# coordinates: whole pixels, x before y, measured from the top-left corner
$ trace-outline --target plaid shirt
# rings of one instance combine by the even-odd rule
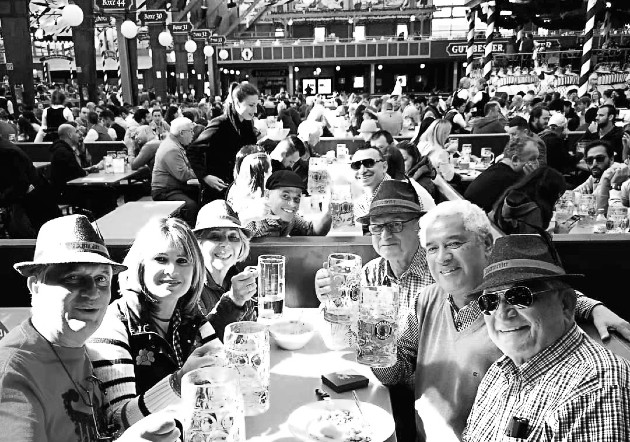
[[[490,367],[481,384],[464,433],[464,441],[519,441],[563,440],[598,442],[630,441],[630,364],[586,337],[575,324],[565,335],[518,368],[509,358],[504,356]],[[506,431],[513,417],[529,419],[526,438],[520,439],[506,436]]]
[[[408,314],[415,311],[415,307],[418,296],[421,290],[434,282],[428,267],[425,250],[420,245],[413,257],[408,269],[397,278],[394,274],[387,260],[381,257],[373,259],[363,267],[362,285],[385,285],[384,282],[388,279],[390,283],[396,283],[399,287],[399,309],[398,314],[400,331],[400,325],[404,323]]]
[[[248,223],[246,227],[253,232],[253,238],[262,237],[304,236],[313,236],[314,234],[312,222],[306,220],[298,214],[296,214],[291,222],[288,223],[277,219],[265,219]]]

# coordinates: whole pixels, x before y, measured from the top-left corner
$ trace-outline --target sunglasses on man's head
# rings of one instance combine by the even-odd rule
[[[585,162],[590,165],[594,161],[596,161],[598,163],[602,163],[608,158],[607,155],[602,154],[598,154],[600,155],[586,157]]]
[[[360,160],[351,163],[351,168],[354,170],[359,170],[362,165],[366,168],[373,168],[378,162],[382,162],[384,160],[376,160],[369,158],[368,159]]]
[[[543,293],[552,291],[555,289],[549,289],[537,291],[533,291],[529,287],[523,286],[516,286],[504,290],[493,292],[486,292],[478,298],[478,304],[482,312],[486,315],[490,315],[499,307],[500,297],[502,296],[507,304],[521,309],[529,307],[533,304],[534,296]]]

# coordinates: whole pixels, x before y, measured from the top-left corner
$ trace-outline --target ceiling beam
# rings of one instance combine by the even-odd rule
[[[183,20],[186,16],[200,1],[201,0],[190,0],[183,10],[178,12],[174,12],[174,14],[172,15],[178,14],[173,19],[174,22],[179,22]]]

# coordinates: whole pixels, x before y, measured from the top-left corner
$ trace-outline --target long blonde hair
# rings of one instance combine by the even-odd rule
[[[204,286],[206,273],[202,254],[198,243],[193,233],[186,223],[176,218],[157,218],[148,222],[140,231],[125,258],[124,263],[129,269],[119,275],[119,284],[121,289],[142,293],[144,297],[139,298],[141,308],[154,309],[158,301],[148,290],[144,281],[145,260],[149,258],[146,251],[151,249],[150,245],[161,239],[166,239],[174,246],[182,249],[193,265],[193,272],[191,285],[189,291],[179,299],[178,303],[183,317],[192,318],[198,310],[197,304]]]
[[[432,122],[424,133],[419,137],[418,148],[423,157],[430,154],[437,149],[444,149],[446,141],[451,133],[452,125],[450,121],[444,119],[440,119]]]

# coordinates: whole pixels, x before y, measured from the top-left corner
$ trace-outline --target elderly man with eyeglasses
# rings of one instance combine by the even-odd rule
[[[111,298],[111,282],[114,275],[127,268],[111,260],[103,239],[84,215],[72,215],[51,220],[42,226],[37,239],[33,261],[16,263],[14,268],[27,279],[27,285],[32,296],[31,317],[13,330],[0,342],[0,425],[2,429],[0,440],[32,442],[72,442],[111,441],[120,435],[119,441],[133,441],[176,442],[180,434],[172,417],[165,413],[157,414],[141,420],[122,434],[106,422],[105,411],[108,403],[100,382],[94,375],[92,364],[87,354],[85,344],[102,322]]]
[[[483,281],[483,272],[493,247],[493,239],[490,222],[482,209],[465,200],[443,202],[420,219],[420,242],[426,251],[426,262],[436,283],[427,287],[419,294],[398,335],[397,346],[397,362],[393,367],[372,369],[384,385],[412,385],[415,393],[417,438],[424,442],[447,442],[460,440],[481,379],[492,363],[502,355],[489,338],[475,290]],[[608,335],[608,327],[618,330],[630,339],[630,325],[598,302],[582,296],[578,300],[577,316],[584,320],[593,320],[603,339]]]
[[[630,440],[630,363],[597,344],[582,332],[575,323],[576,293],[571,284],[581,275],[566,274],[551,243],[536,235],[513,235],[498,239],[486,268],[478,302],[490,338],[504,355],[489,368],[480,385],[464,436],[464,441],[539,440],[605,441],[610,442]]]
[[[425,211],[412,186],[407,182],[386,179],[379,187],[366,214],[357,219],[370,230],[373,248],[380,256],[365,264],[362,271],[362,285],[382,285],[397,284],[400,290],[399,303],[399,318],[404,319],[414,308],[420,291],[434,282],[428,268],[425,251],[420,245],[418,234],[419,226],[418,221]],[[393,386],[391,393],[395,416],[408,415],[407,420],[413,420],[413,399],[412,388],[407,385]],[[325,267],[317,271],[315,278],[316,293],[321,302],[331,290],[331,275]],[[412,342],[418,342],[417,329],[408,329],[403,333],[410,333],[404,338]],[[398,440],[408,440],[405,425],[401,423],[397,428]],[[378,152],[372,148],[367,152]]]

